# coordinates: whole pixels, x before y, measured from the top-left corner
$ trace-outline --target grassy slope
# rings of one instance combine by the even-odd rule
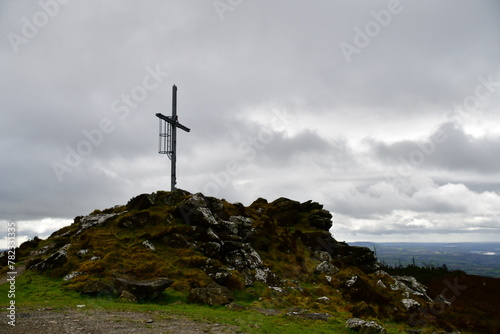
[[[294,319],[284,316],[266,316],[254,310],[233,311],[223,307],[212,307],[201,305],[185,303],[186,295],[169,288],[154,302],[137,304],[118,300],[100,299],[85,297],[72,290],[61,288],[62,279],[51,278],[28,271],[16,280],[16,303],[18,312],[28,311],[33,309],[48,308],[57,309],[75,308],[79,305],[86,305],[84,310],[106,310],[147,312],[152,311],[161,311],[167,317],[179,315],[198,321],[228,324],[238,326],[243,333],[301,333],[310,332],[312,325],[315,333],[350,333],[344,326],[345,320],[348,314],[338,314],[327,322],[319,321],[309,321],[298,319]],[[9,302],[7,295],[8,284],[2,284],[0,288],[0,307],[5,308]]]

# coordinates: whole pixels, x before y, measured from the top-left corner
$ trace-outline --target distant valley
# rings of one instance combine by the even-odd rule
[[[349,242],[350,245],[367,247],[375,251],[378,259],[390,266],[405,266],[414,263],[419,266],[431,265],[440,266],[445,265],[452,270],[462,270],[469,274],[500,278],[500,243],[392,243],[354,242]]]

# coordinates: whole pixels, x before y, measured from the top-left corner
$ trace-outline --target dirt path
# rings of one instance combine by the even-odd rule
[[[4,309],[1,313],[0,333],[27,334],[54,333],[62,334],[67,333],[105,334],[118,333],[133,333],[137,334],[148,333],[211,333],[215,334],[234,333],[238,331],[237,327],[213,323],[200,322],[180,316],[157,311],[153,312],[135,312],[83,310],[51,310],[44,309],[40,310],[20,311],[16,314],[16,327],[9,325]]]

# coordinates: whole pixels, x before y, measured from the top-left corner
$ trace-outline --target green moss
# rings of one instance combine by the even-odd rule
[[[236,291],[243,290],[246,286],[246,282],[245,278],[242,274],[235,270],[231,271],[230,270],[231,275],[228,279],[226,283],[226,287],[232,291]]]

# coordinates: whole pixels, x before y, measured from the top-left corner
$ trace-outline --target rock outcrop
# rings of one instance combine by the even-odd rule
[[[138,195],[123,206],[118,206],[75,219],[74,223],[56,232],[46,241],[37,240],[30,251],[29,268],[61,279],[65,287],[90,296],[116,298],[128,301],[151,301],[173,289],[185,295],[188,302],[212,305],[228,305],[242,296],[256,304],[253,309],[282,309],[276,312],[297,318],[328,321],[335,309],[348,310],[355,317],[375,317],[404,319],[433,301],[426,293],[426,287],[410,276],[393,277],[379,270],[379,264],[373,252],[367,248],[350,246],[346,243],[336,241],[330,232],[333,217],[321,204],[311,201],[301,203],[283,197],[272,202],[259,198],[248,206],[181,190]],[[378,324],[357,319],[348,321],[349,328],[361,332],[385,332]]]
[[[113,280],[113,285],[117,292],[121,295],[125,290],[135,296],[136,300],[140,300],[149,301],[154,299],[164,290],[171,285],[172,285],[173,281],[167,278],[158,278],[150,280],[142,280],[140,281],[123,278],[117,278]]]
[[[94,297],[113,297],[115,294],[115,289],[110,285],[98,280],[89,280],[83,287],[81,291],[82,294]]]
[[[382,326],[378,324],[374,321],[367,321],[357,318],[350,318],[352,319],[348,319],[346,323],[346,327],[356,332],[370,334],[387,333],[387,332]]]
[[[68,255],[67,250],[71,244],[67,244],[52,254],[47,258],[42,261],[37,263],[30,266],[29,269],[39,270],[43,271],[52,269],[57,268],[63,265],[67,262]]]
[[[232,302],[234,298],[229,290],[225,287],[221,286],[216,283],[213,283],[203,288],[195,288],[191,290],[188,297],[188,301],[192,303],[197,303],[206,304],[211,306],[218,305],[224,305],[228,304]]]
[[[135,244],[142,246],[138,253],[149,252],[148,257],[152,257],[166,247],[179,250],[189,250],[192,259],[196,253],[206,258],[195,266],[206,274],[206,278],[192,286],[214,283],[234,289],[252,285],[259,281],[270,286],[283,286],[283,273],[277,273],[265,263],[261,254],[271,254],[274,247],[280,252],[298,251],[299,242],[305,247],[302,251],[312,252],[319,261],[310,274],[333,276],[339,271],[338,266],[357,266],[368,271],[376,269],[378,264],[373,252],[366,248],[352,247],[333,238],[329,230],[332,226],[332,216],[321,204],[311,201],[302,203],[285,198],[280,198],[270,203],[263,199],[258,199],[247,208],[238,203],[233,204],[201,194],[191,194],[182,190],[140,195],[130,200],[126,206],[119,206],[82,217],[77,217],[73,225],[53,234],[50,238],[65,239],[68,243],[47,257],[33,260],[30,268],[42,271],[58,268],[63,272],[71,267],[64,275],[67,281],[80,280],[91,272],[102,271],[101,281],[122,293],[121,285],[117,286],[116,270],[132,277],[129,266],[123,259],[111,264],[111,268],[102,268],[104,262],[109,262],[109,256],[103,250],[104,246],[92,240],[93,231],[105,231],[106,226],[115,228],[127,233],[150,230],[149,226],[157,226],[165,231],[161,233],[140,232],[144,234],[136,240],[129,239],[119,240],[115,244],[128,244],[136,250]],[[144,272],[136,278],[156,279]],[[300,266],[306,275],[310,273],[304,264],[292,263]],[[96,290],[87,286],[86,293],[91,294]],[[67,259],[75,255],[75,260],[69,265]],[[81,292],[85,286],[84,282],[79,282]],[[299,262],[304,262],[303,256],[299,254]],[[135,296],[140,300],[146,296]],[[108,237],[116,240],[116,236]]]

